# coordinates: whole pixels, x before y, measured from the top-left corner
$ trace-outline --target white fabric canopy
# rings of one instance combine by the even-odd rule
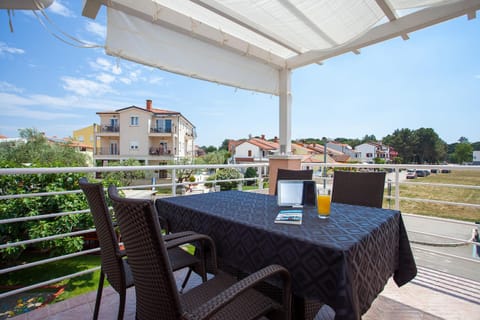
[[[466,14],[472,19],[480,7],[480,0],[459,0],[455,1],[433,0],[275,0],[264,1],[230,0],[111,0],[107,1],[87,0],[84,9],[84,15],[94,16],[101,2],[108,6],[108,20],[106,50],[108,54],[120,57],[180,74],[246,89],[279,95],[279,70],[286,68],[291,70],[312,63],[317,63],[334,56],[348,52],[358,53],[362,47],[399,36],[408,39],[407,33]]]

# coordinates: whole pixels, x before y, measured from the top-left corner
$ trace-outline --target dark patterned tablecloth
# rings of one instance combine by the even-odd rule
[[[293,293],[298,297],[312,301],[323,301],[335,310],[335,319],[359,319],[369,308],[372,302],[383,289],[391,275],[400,287],[415,277],[416,267],[400,211],[332,203],[330,219],[318,219],[315,208],[304,208],[302,225],[275,224],[274,220],[279,210],[275,196],[237,191],[227,191],[179,197],[156,199],[156,205],[159,215],[167,221],[171,232],[190,230],[210,235],[216,243],[219,265],[250,273],[270,264],[280,264],[290,271],[293,282]]]

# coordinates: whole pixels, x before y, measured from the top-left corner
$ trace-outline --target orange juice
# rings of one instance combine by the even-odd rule
[[[329,216],[330,212],[330,195],[317,195],[317,208],[319,216],[323,216],[325,217]]]

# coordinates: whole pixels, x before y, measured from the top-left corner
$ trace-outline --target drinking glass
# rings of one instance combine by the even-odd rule
[[[331,201],[330,196],[330,190],[326,189],[319,188],[318,190],[317,188],[317,207],[318,217],[324,219],[329,217],[330,213],[330,205]]]

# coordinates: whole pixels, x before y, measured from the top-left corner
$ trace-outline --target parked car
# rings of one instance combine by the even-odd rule
[[[409,179],[415,179],[417,176],[416,172],[413,170],[408,170],[407,173],[406,178]]]
[[[427,175],[425,171],[426,170],[420,169],[416,169],[418,170],[415,170],[417,177],[426,177]]]
[[[430,172],[434,174],[438,173],[438,169],[431,169]]]

